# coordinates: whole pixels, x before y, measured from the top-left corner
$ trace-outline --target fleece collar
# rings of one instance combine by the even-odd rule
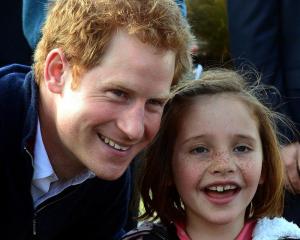
[[[282,218],[272,218],[274,219],[267,218],[263,218],[259,220],[258,220],[257,224],[253,232],[253,240],[273,240],[280,239],[286,237],[288,237],[294,239],[300,239],[300,228],[295,224],[291,222],[288,222],[286,219]]]

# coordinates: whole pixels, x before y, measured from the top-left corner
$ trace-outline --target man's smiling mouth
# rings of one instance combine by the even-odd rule
[[[112,140],[108,138],[98,134],[98,135],[103,142],[107,145],[116,150],[121,151],[125,151],[129,149],[129,147],[127,146],[122,146],[116,143]]]

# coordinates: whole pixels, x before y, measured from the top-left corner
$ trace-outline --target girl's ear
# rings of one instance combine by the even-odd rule
[[[259,184],[263,184],[265,180],[265,171],[262,170],[261,175],[259,180]]]
[[[48,53],[48,54],[46,58],[44,70],[44,82],[46,87],[49,91],[53,93],[60,94],[64,91],[63,90],[65,83],[65,79],[63,76],[64,72],[68,70],[68,63],[66,59],[62,50],[57,48],[52,50]]]
[[[175,186],[174,180],[173,180],[171,176],[169,176],[167,180],[167,185],[168,187]]]
[[[264,177],[261,176],[259,182],[259,184],[263,184],[264,182]]]

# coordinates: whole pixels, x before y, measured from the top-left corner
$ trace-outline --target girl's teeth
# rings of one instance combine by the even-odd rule
[[[208,188],[208,189],[212,191],[223,192],[229,190],[237,189],[236,188],[236,186],[232,185],[227,185],[223,186],[219,185],[220,186],[212,186]]]

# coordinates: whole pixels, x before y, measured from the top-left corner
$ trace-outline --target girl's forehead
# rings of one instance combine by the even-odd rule
[[[219,92],[221,93],[205,94],[200,94],[187,100],[186,99],[187,103],[185,107],[187,111],[190,107],[194,107],[195,105],[199,105],[210,104],[215,102],[222,101],[238,103],[242,105],[244,105],[245,110],[247,110],[250,114],[254,116],[256,114],[254,110],[257,108],[256,104],[259,104],[259,101],[254,98],[250,99],[246,96],[242,94],[233,92]]]
[[[257,117],[254,116],[253,111],[241,98],[231,94],[216,94],[212,95],[200,95],[194,98],[185,108],[180,116],[181,120],[179,127],[179,133],[183,128],[187,130],[192,128],[191,132],[198,131],[204,132],[208,131],[212,132],[217,129],[231,131],[232,133],[235,132],[258,131],[258,126]]]

